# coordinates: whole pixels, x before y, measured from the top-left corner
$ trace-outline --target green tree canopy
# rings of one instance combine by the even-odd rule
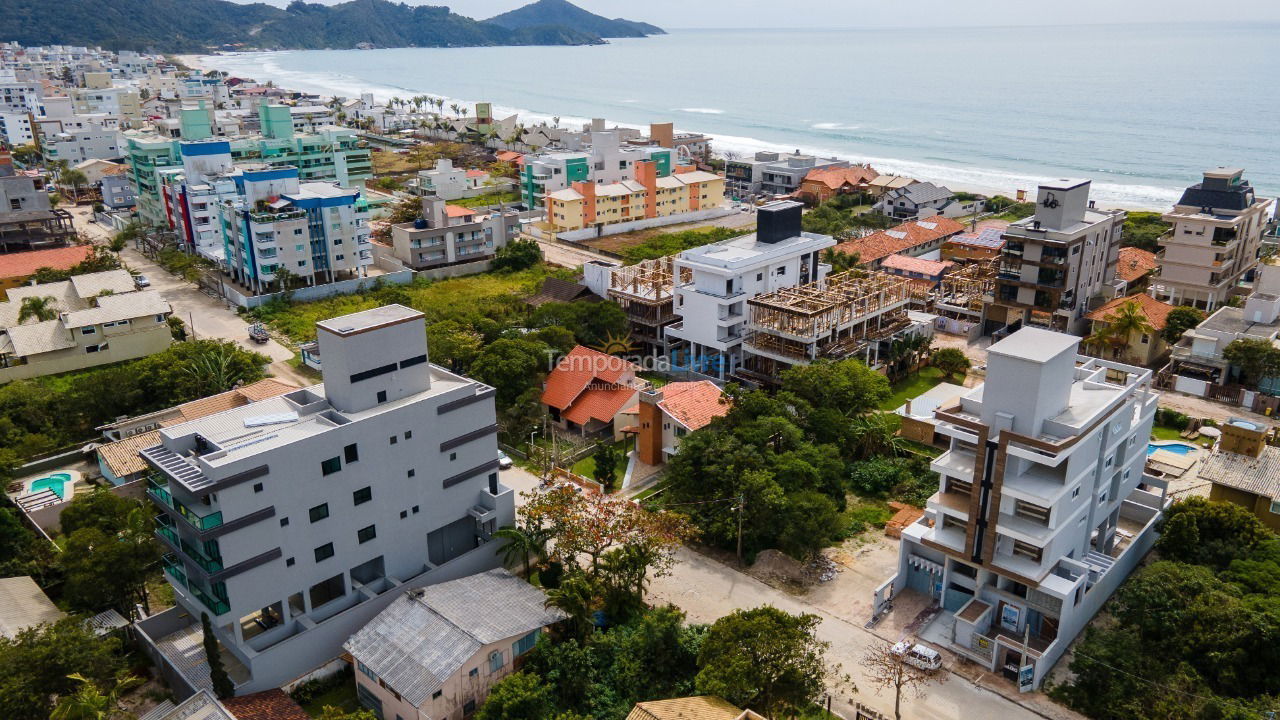
[[[800,712],[809,706],[822,690],[826,676],[825,655],[830,644],[816,639],[816,629],[820,621],[814,614],[792,615],[770,605],[750,610],[739,610],[716,621],[708,631],[699,651],[696,684],[700,692],[721,697],[738,706],[754,709],[768,717]]]
[[[527,269],[532,267],[542,260],[541,250],[537,242],[533,240],[516,239],[510,242],[496,251],[494,258],[491,262],[491,270],[498,272],[512,272]]]
[[[1260,545],[1274,536],[1249,510],[1232,503],[1210,501],[1200,497],[1190,497],[1172,506],[1165,514],[1156,547],[1161,556],[1176,561],[1225,568],[1234,560],[1250,556]]]
[[[1177,306],[1166,315],[1166,323],[1162,335],[1166,342],[1173,344],[1177,343],[1186,331],[1197,326],[1205,319],[1205,313],[1191,306]]]
[[[525,339],[503,339],[494,341],[480,352],[471,365],[471,377],[495,388],[497,405],[501,408],[512,406],[523,393],[537,385],[549,368],[549,347],[541,342]]]
[[[113,685],[118,674],[124,669],[120,642],[113,634],[97,638],[80,617],[67,617],[51,625],[43,625],[22,630],[13,638],[0,637],[0,714],[7,720],[48,720],[53,710],[53,696],[73,694],[80,683],[70,676],[78,674],[104,687]]]
[[[1266,339],[1242,338],[1232,341],[1223,351],[1223,358],[1239,368],[1244,382],[1255,384],[1265,377],[1273,376],[1280,372],[1280,352]]]
[[[477,720],[547,720],[556,709],[553,703],[553,690],[537,676],[522,672],[516,672],[506,677],[494,686],[477,714]]]
[[[820,360],[809,365],[797,365],[781,373],[782,389],[795,395],[815,406],[833,408],[850,416],[872,408],[889,396],[890,392],[888,381],[881,375],[873,371],[858,359],[836,361]]]
[[[964,373],[972,364],[963,351],[953,347],[944,347],[934,351],[930,357],[930,364],[942,371],[946,378],[950,378],[958,374]]]

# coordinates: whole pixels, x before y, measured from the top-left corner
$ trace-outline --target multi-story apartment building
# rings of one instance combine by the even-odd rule
[[[141,357],[165,350],[173,342],[167,319],[171,312],[170,306],[157,291],[136,292],[132,276],[124,269],[73,276],[70,280],[8,289],[8,302],[0,303],[0,383],[8,381],[82,369]],[[58,316],[51,320],[18,322],[23,300],[30,297],[52,298]]]
[[[36,82],[24,82],[10,81],[8,82],[0,82],[0,112],[13,113],[29,113],[35,115],[43,115],[42,86]]]
[[[521,176],[521,190],[525,205],[530,208],[543,207],[547,195],[567,188],[574,182],[589,182],[599,185],[613,184],[635,179],[636,164],[641,161],[650,161],[655,165],[657,177],[665,178],[674,171],[676,164],[673,149],[656,146],[622,147],[617,133],[610,131],[592,131],[590,135],[590,146],[580,151],[557,152],[526,156]]]
[[[874,608],[880,609],[887,598],[908,589],[932,597],[943,612],[919,635],[995,672],[1004,672],[1024,690],[1035,688],[1086,624],[1151,547],[1164,507],[1166,482],[1144,473],[1147,443],[1159,397],[1151,388],[1151,373],[1144,369],[1077,355],[1078,337],[1027,327],[990,346],[987,377],[999,380],[965,391],[957,403],[935,411],[936,432],[949,440],[949,450],[930,464],[939,475],[939,490],[928,501],[924,516],[902,530],[897,574],[876,591]]]
[[[668,355],[675,366],[723,379],[734,373],[741,364],[749,301],[759,295],[780,289],[822,281],[830,267],[819,263],[819,252],[836,244],[832,237],[801,231],[802,204],[792,201],[780,201],[760,207],[756,233],[684,251],[675,258],[671,275],[681,280],[674,285],[674,311],[680,320],[665,327]]]
[[[601,235],[637,226],[626,224],[644,221],[643,228],[683,222],[700,217],[689,214],[719,209],[724,203],[724,178],[683,165],[676,173],[658,178],[656,165],[649,161],[640,161],[635,164],[634,180],[601,185],[586,181],[573,182],[568,188],[546,195],[546,225],[553,234],[583,230],[594,230]]]
[[[985,335],[1029,324],[1077,334],[1083,333],[1088,323],[1084,316],[1097,306],[1113,288],[1125,213],[1120,210],[1098,210],[1089,199],[1090,180],[1064,180],[1039,186],[1035,215],[1010,224],[1004,234],[1005,241],[993,297],[986,311]]]
[[[346,278],[363,277],[374,261],[368,221],[368,206],[358,190],[343,188],[335,184],[314,182],[300,183],[296,168],[258,165],[240,167],[235,178],[238,194],[235,200],[217,205],[217,221],[224,244],[225,269],[235,280],[258,293],[280,290],[276,281],[284,270],[312,285]]]
[[[139,623],[140,638],[180,698],[211,685],[200,645],[202,616],[209,616],[238,695],[279,687],[341,655],[343,642],[406,591],[496,568],[500,560],[490,540],[494,531],[514,520],[514,492],[499,483],[493,389],[429,364],[423,314],[402,306],[389,305],[317,323],[317,336],[324,359],[324,383],[161,429],[159,443],[140,452],[155,471],[147,494],[160,513],[157,536],[169,551],[164,566],[178,606]]]
[[[125,153],[123,134],[118,130],[99,127],[47,135],[43,137],[41,145],[42,155],[46,163],[58,160],[66,160],[71,166],[91,159],[112,160],[122,158]]]
[[[780,155],[773,160],[765,162],[761,168],[759,193],[768,196],[789,195],[797,191],[810,171],[817,168],[848,168],[850,163],[835,158],[825,159],[798,153]]]
[[[0,141],[11,147],[18,147],[22,145],[33,144],[36,139],[36,133],[32,121],[32,114],[25,112],[0,112]]]
[[[1187,188],[1172,210],[1162,218],[1174,226],[1158,240],[1164,249],[1159,262],[1159,276],[1153,280],[1150,294],[1157,299],[1176,305],[1191,305],[1209,312],[1223,304],[1257,265],[1264,234],[1274,200],[1258,197],[1239,168],[1218,168],[1204,173],[1203,181]]]
[[[519,214],[513,211],[479,214],[468,208],[448,204],[439,197],[429,196],[422,199],[422,218],[414,222],[392,225],[391,232],[393,254],[400,262],[413,269],[418,270],[489,259],[502,247],[518,237],[520,228]]]
[[[373,175],[369,150],[359,146],[359,137],[353,129],[330,127],[318,133],[298,135],[293,133],[291,117],[287,106],[260,105],[258,111],[263,134],[228,138],[210,142],[225,146],[233,162],[260,162],[275,166],[297,167],[301,181],[337,182],[344,187],[355,187]],[[213,136],[199,133],[193,125],[191,134],[185,133],[182,141],[163,137],[153,133],[126,132],[127,155],[133,182],[138,189],[138,213],[143,223],[149,226],[165,225],[167,216],[158,172],[167,168],[180,168],[183,164],[183,146]]]
[[[103,88],[78,88],[70,90],[77,114],[104,114],[118,119],[130,127],[138,127],[142,119],[140,94],[137,89],[129,87],[107,87]]]
[[[54,247],[64,245],[76,236],[71,216],[66,210],[53,208],[43,178],[15,172],[11,153],[0,149],[0,252]]]

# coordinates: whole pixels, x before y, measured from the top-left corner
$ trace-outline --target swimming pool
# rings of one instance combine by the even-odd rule
[[[50,490],[56,494],[59,498],[65,499],[65,485],[73,479],[69,473],[55,473],[45,477],[31,481],[28,487],[29,493],[33,494],[45,490]]]
[[[1163,443],[1158,445],[1149,443],[1147,447],[1147,455],[1149,456],[1158,450],[1162,450],[1185,456],[1197,448],[1189,444],[1174,442]]]

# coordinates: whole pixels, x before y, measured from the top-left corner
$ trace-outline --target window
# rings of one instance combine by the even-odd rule
[[[455,461],[457,456],[457,452],[451,452],[449,458],[450,461]]]
[[[326,503],[310,508],[309,513],[310,522],[314,523],[329,517],[329,510]]]
[[[409,469],[407,472],[407,478],[411,478],[415,477],[416,472],[415,469]]]
[[[350,377],[350,382],[355,383],[395,371],[398,367],[395,362],[390,364],[352,374]]]
[[[371,500],[371,487],[367,487],[360,489],[353,492],[353,502],[356,506],[362,504]]]
[[[337,457],[333,457],[322,462],[322,475],[326,476],[337,472],[341,470],[341,459]]]
[[[491,674],[500,671],[505,664],[503,652],[499,650],[494,650],[489,657],[489,671]]]
[[[479,670],[478,668],[472,668],[469,672],[469,677],[473,677],[473,678],[478,676]]]
[[[91,335],[96,333],[96,328],[93,326],[88,326],[81,329],[82,335]]]
[[[402,510],[399,515],[400,519],[406,519],[408,515],[408,511],[406,510]]]
[[[521,656],[534,648],[541,633],[541,629],[537,629],[520,638],[512,647],[513,658]]]
[[[463,711],[464,717],[468,717],[475,713],[476,703],[475,699],[468,699],[463,707]],[[472,673],[473,675],[477,672],[473,669]]]
[[[398,436],[392,436],[390,437],[389,438],[389,444],[393,445],[397,444],[398,440]]]
[[[286,567],[293,567],[295,564],[295,558],[291,557],[286,559]]]
[[[1072,491],[1071,498],[1074,499],[1078,497],[1080,493],[1080,487],[1076,486]]]
[[[415,514],[419,513],[420,507],[416,505],[411,508],[412,513]]]
[[[357,667],[360,672],[365,675],[371,680],[378,681],[378,676],[373,671],[360,661],[357,661]]]
[[[779,267],[776,274],[779,276],[784,276],[786,273],[786,268],[784,265],[783,267]]]
[[[86,353],[95,353],[106,347],[105,343],[104,345],[90,345],[85,348]]]
[[[409,431],[405,431],[404,436],[405,440],[408,440],[412,438],[412,432],[410,429]]]
[[[357,533],[358,542],[362,544],[376,538],[376,525],[371,525],[361,529]]]
[[[253,487],[254,493],[258,493],[262,492],[264,487],[262,483],[255,483]]]
[[[944,514],[942,517],[942,530],[953,529],[962,531],[966,531],[966,524],[962,521],[952,516]]]
[[[332,543],[327,543],[314,549],[315,562],[321,562],[334,556],[334,549]]]
[[[380,403],[386,402],[387,398],[387,391],[382,390],[377,392],[376,399],[377,402]]]
[[[1042,549],[1033,545],[1018,540],[1014,540],[1012,554],[1024,557],[1038,563],[1041,559]]]
[[[432,699],[436,699],[442,696],[442,690],[437,690],[431,695]]]
[[[359,458],[357,444],[351,444],[344,447],[344,456],[345,460],[348,464],[357,462]]]
[[[1270,512],[1274,514],[1280,514],[1280,500],[1272,500],[1270,504]]]
[[[288,517],[285,517],[281,518],[280,523],[279,523],[281,527],[285,527],[289,525],[289,519]]]

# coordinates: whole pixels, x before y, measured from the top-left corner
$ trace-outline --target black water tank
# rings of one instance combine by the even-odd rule
[[[801,229],[802,203],[794,201],[778,201],[759,207],[757,215],[757,238],[759,242],[771,244],[781,242],[800,235]]]

